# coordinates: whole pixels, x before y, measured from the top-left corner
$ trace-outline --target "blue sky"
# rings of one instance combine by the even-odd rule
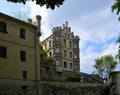
[[[95,70],[93,66],[95,63],[94,59],[95,60],[98,57],[109,54],[112,54],[114,57],[117,53],[118,47],[116,43],[115,43],[117,39],[120,34],[120,21],[117,20],[118,16],[116,16],[116,14],[111,12],[111,5],[113,4],[114,0],[65,0],[64,4],[58,8],[57,8],[54,10],[46,9],[45,6],[43,7],[36,6],[33,2],[28,2],[26,5],[20,4],[9,3],[5,1],[7,0],[0,0],[0,12],[13,16],[18,13],[21,12],[26,17],[27,17],[31,18],[35,20],[35,16],[38,15],[38,14],[42,16],[42,35],[40,39],[41,41],[43,40],[51,34],[51,29],[54,27],[60,26],[67,21],[68,21],[69,25],[74,33],[74,34],[79,36],[81,40],[80,41],[80,64],[81,72],[90,73],[91,73]],[[120,65],[118,65],[116,69],[117,71],[120,70]]]

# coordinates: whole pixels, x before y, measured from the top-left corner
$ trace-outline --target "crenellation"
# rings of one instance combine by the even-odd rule
[[[66,20],[66,26],[68,29],[68,22]]]

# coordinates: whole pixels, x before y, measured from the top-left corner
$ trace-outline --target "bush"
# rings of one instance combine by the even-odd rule
[[[80,82],[81,78],[80,76],[67,76],[69,77],[61,78],[52,78],[49,80],[54,81],[66,82],[64,81],[68,82],[67,81]]]
[[[110,86],[107,86],[107,85],[103,87],[103,94],[101,95],[109,95],[110,91]]]
[[[80,76],[69,76],[65,78],[66,81],[70,81],[79,82],[81,78]]]
[[[60,82],[65,80],[62,78],[52,78],[49,80],[54,81],[60,81]]]

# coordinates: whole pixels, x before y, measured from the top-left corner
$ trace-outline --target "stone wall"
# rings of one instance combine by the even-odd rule
[[[78,74],[72,71],[64,71],[60,73],[56,72],[56,70],[54,66],[49,66],[49,68],[48,72],[44,66],[41,66],[40,73],[41,76],[41,80],[46,80],[52,78],[59,78],[66,77],[71,75],[75,75]],[[80,74],[80,73],[79,72],[79,74]]]
[[[22,80],[8,79],[0,79],[0,95],[36,95],[36,93],[40,93],[40,84],[38,81],[37,83],[34,81],[26,80]],[[37,88],[38,86],[38,90],[37,92]]]
[[[105,85],[102,84],[97,84],[83,83],[68,82],[55,82],[41,81],[41,85],[42,95],[102,95],[103,90],[103,86]]]
[[[110,73],[110,77],[107,81],[106,84],[110,85],[112,91],[114,95],[120,95],[120,71],[117,71]]]

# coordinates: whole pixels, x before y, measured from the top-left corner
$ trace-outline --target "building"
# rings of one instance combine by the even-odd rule
[[[79,46],[79,40],[80,40],[78,36],[74,36],[74,34],[75,33],[71,32],[71,27],[68,26],[68,22],[65,23],[67,24],[63,24],[63,26],[58,27],[54,27],[52,30],[52,35],[50,36],[41,43],[42,46],[44,50],[49,50],[48,55],[49,57],[53,58],[54,62],[53,65],[55,68],[55,72],[56,72],[62,75],[63,76],[67,76],[71,74],[72,73],[80,73],[80,62],[79,51],[80,53]],[[55,74],[52,76],[56,76]],[[42,75],[41,76],[42,78]]]
[[[108,85],[110,88],[110,95],[120,95],[120,71],[114,71],[109,74],[109,78],[105,81],[106,85]]]
[[[23,90],[24,90],[25,93],[27,89],[32,89],[33,94],[29,94],[32,95],[35,93],[38,93],[35,95],[38,95],[39,92],[37,87],[39,83],[40,79],[40,71],[39,52],[39,45],[40,27],[40,22],[41,18],[40,16],[36,16],[37,22],[37,26],[32,24],[32,20],[31,19],[27,20],[30,22],[25,22],[12,17],[2,13],[0,13],[0,94],[3,95],[2,92],[8,94],[6,95],[19,95],[20,93],[24,93],[20,91]],[[6,92],[3,92],[3,88],[5,88],[4,91]],[[9,91],[9,94],[7,92]],[[29,93],[29,92],[30,91],[26,92]],[[1,90],[2,88],[2,91]],[[12,91],[13,90],[15,91]]]

